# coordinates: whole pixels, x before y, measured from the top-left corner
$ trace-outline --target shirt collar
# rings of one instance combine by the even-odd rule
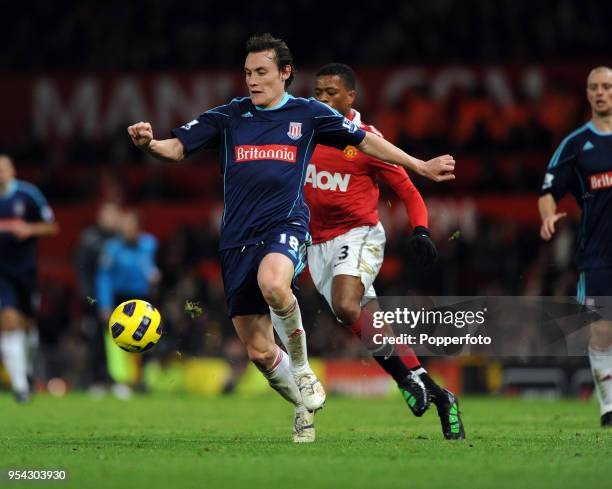
[[[611,136],[612,134],[611,132],[603,132],[596,128],[596,127],[593,122],[594,121],[590,121],[587,125],[595,134],[602,136]]]
[[[277,105],[270,107],[260,107],[255,105],[255,109],[261,111],[267,111],[274,110],[278,109],[282,107],[288,102],[291,97],[290,96],[286,91],[282,99]]]

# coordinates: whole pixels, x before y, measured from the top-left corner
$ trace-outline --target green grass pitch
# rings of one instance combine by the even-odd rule
[[[612,488],[612,431],[598,428],[597,406],[576,401],[530,401],[489,398],[464,398],[461,403],[468,439],[462,442],[443,441],[435,408],[420,419],[414,418],[399,398],[365,400],[330,397],[324,410],[317,415],[317,443],[309,445],[290,444],[292,414],[288,404],[273,395],[253,398],[228,397],[222,398],[143,396],[124,402],[110,398],[96,401],[75,393],[61,399],[38,395],[30,405],[18,406],[7,394],[0,396],[0,468],[4,471],[11,468],[55,468],[69,471],[68,482],[0,482],[0,487],[148,488],[311,488],[496,488]]]

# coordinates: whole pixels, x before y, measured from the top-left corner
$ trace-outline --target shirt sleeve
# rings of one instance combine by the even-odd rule
[[[51,223],[55,220],[53,212],[46,199],[40,190],[33,185],[24,184],[24,189],[30,197],[30,202],[27,209],[27,222],[44,222]]]
[[[334,147],[338,149],[343,149],[349,145],[357,146],[361,143],[365,136],[365,132],[359,128],[352,122],[330,107],[311,98],[314,114],[316,137],[316,143]]]
[[[203,149],[215,149],[219,147],[221,138],[226,124],[229,119],[229,115],[225,114],[220,108],[214,108],[202,114],[197,118],[179,127],[172,130],[172,135],[180,140],[183,145],[185,156],[188,156],[197,151]]]
[[[377,174],[389,185],[402,201],[407,213],[410,223],[413,228],[419,226],[428,227],[428,212],[424,201],[419,191],[414,185],[404,168],[377,160],[371,160],[371,165],[375,167]]]
[[[574,170],[576,158],[576,153],[572,144],[565,139],[557,149],[553,155],[549,163],[540,192],[541,197],[542,196],[550,193],[557,202],[562,199],[565,194],[572,189],[575,175]]]

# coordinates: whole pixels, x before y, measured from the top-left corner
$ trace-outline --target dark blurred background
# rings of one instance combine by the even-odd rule
[[[242,72],[245,40],[253,33],[267,31],[286,40],[294,54],[298,77],[289,91],[298,96],[312,96],[315,71],[323,64],[334,61],[351,64],[359,78],[357,109],[390,140],[411,154],[426,158],[449,152],[457,159],[457,180],[449,184],[435,184],[414,178],[430,209],[430,224],[441,255],[436,266],[425,270],[412,261],[406,245],[409,231],[404,208],[387,188],[381,191],[380,214],[388,236],[385,264],[375,285],[380,295],[574,295],[577,276],[572,261],[578,211],[567,198],[561,206],[571,213],[553,242],[545,245],[538,236],[537,194],[548,160],[563,137],[590,117],[585,97],[585,78],[592,67],[608,63],[612,4],[606,1],[552,0],[513,1],[457,0],[323,4],[307,1],[253,3],[144,1],[140,2],[50,2],[34,0],[24,6],[4,6],[0,68],[0,149],[14,157],[19,177],[39,186],[56,212],[62,234],[40,242],[40,284],[42,300],[39,322],[43,346],[59,359],[40,375],[68,378],[73,386],[86,386],[87,342],[83,339],[82,320],[88,306],[82,302],[73,258],[83,229],[94,222],[99,204],[110,201],[142,211],[144,229],[159,238],[158,262],[162,279],[153,296],[169,330],[156,354],[235,357],[233,328],[226,318],[216,248],[218,222],[222,209],[222,188],[215,153],[204,152],[179,165],[165,165],[148,158],[133,148],[125,129],[131,122],[149,120],[158,138],[212,106],[245,94]],[[302,306],[312,355],[332,359],[357,356],[360,347],[336,324],[305,273],[302,279]],[[185,300],[199,301],[205,314],[192,320],[184,311]]]
[[[609,27],[612,16],[612,5],[605,1],[553,0],[514,1],[454,0],[359,2],[348,4],[302,0],[287,2],[184,2],[179,5],[169,0],[157,0],[128,2],[112,1],[49,2],[34,0],[22,6],[17,3],[4,6],[5,21],[3,31],[6,41],[0,55],[1,70],[6,73],[79,72],[149,72],[153,70],[200,70],[204,68],[234,68],[242,63],[245,37],[254,32],[270,31],[288,41],[299,67],[326,64],[331,58],[357,65],[380,66],[413,64],[468,63],[508,63],[581,61],[609,55]]]

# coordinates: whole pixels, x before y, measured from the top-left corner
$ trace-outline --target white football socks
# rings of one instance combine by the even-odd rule
[[[424,367],[420,366],[418,369],[414,370],[414,373],[419,376],[420,376],[427,373],[426,369]]]
[[[591,368],[596,389],[600,405],[600,414],[602,415],[608,412],[612,411],[612,348],[605,350],[600,350],[589,347],[589,356]]]
[[[20,393],[28,392],[29,388],[27,378],[27,356],[26,351],[27,347],[25,330],[17,329],[16,330],[4,331],[0,334],[0,351],[2,355],[3,362],[11,378],[11,382],[13,390]]]
[[[26,336],[26,342],[27,374],[31,379],[35,377],[35,372],[37,357],[40,344],[40,338],[38,330],[36,327],[32,327],[27,331]]]
[[[269,370],[261,371],[268,381],[271,387],[281,394],[287,400],[296,406],[302,406],[302,397],[296,383],[291,369],[291,365],[288,356],[281,348],[277,347],[277,356],[273,366]]]
[[[297,299],[293,295],[293,300],[290,306],[282,310],[275,310],[270,307],[270,313],[273,326],[281,341],[289,354],[294,374],[299,374],[311,371],[307,357],[306,333],[302,325],[301,313]]]

